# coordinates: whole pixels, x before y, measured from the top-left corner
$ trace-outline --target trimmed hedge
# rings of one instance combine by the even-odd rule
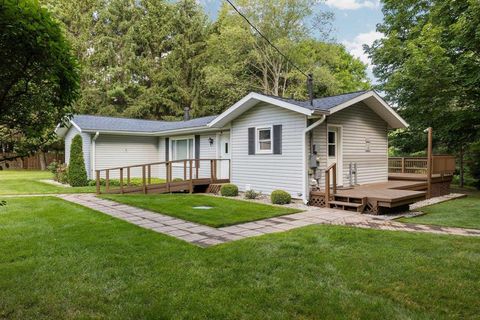
[[[280,204],[278,205],[289,204],[291,201],[291,196],[288,192],[281,190],[274,190],[271,194],[270,199],[271,197],[271,202],[274,204]]]
[[[221,187],[220,191],[221,195],[227,197],[233,197],[238,195],[238,187],[234,184],[225,184]]]
[[[73,187],[87,186],[88,182],[84,159],[83,155],[82,138],[80,135],[76,135],[73,139],[71,144],[70,153],[70,160],[68,170],[68,178],[69,184]]]

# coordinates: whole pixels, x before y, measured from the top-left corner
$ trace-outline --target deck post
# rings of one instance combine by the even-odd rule
[[[150,186],[151,182],[151,165],[148,165],[148,183]]]
[[[131,183],[130,178],[130,167],[127,167],[127,184],[129,187]]]
[[[99,194],[100,194],[100,171],[98,170],[96,170],[96,193]]]
[[[214,172],[213,174],[214,170],[214,165],[213,160],[210,160],[210,177],[211,183],[213,183],[213,179],[214,175],[213,176]]]
[[[188,180],[187,179],[187,160],[185,160],[183,161],[184,167],[184,181]]]
[[[166,162],[166,191],[167,193],[170,192],[170,162]]]
[[[199,179],[199,170],[200,162],[197,158],[197,160],[195,160],[195,164],[196,176],[195,174],[196,179]]]
[[[403,156],[401,159],[401,173],[405,173],[405,159]]]
[[[146,182],[146,168],[144,164],[142,167],[142,185],[143,193],[145,194],[147,193]]]
[[[106,169],[106,184],[105,186],[106,192],[109,192],[109,169]]]
[[[122,195],[124,192],[123,177],[123,168],[118,169],[120,170],[120,188]]]
[[[325,172],[325,205],[328,209],[328,206],[330,198],[330,172],[331,171],[327,170]]]
[[[428,135],[428,139],[427,160],[427,199],[431,198],[432,192],[432,129],[430,126],[427,130]]]
[[[336,190],[337,188],[336,177],[337,179],[336,174],[336,164],[335,162],[332,168],[332,174],[333,190],[333,194],[336,194],[337,190]]]
[[[190,158],[189,163],[189,179],[190,177],[189,186],[189,192],[190,194],[193,193],[193,171],[192,164],[193,166],[193,162]]]

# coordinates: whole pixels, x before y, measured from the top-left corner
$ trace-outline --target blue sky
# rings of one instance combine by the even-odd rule
[[[325,3],[320,5],[333,12],[335,15],[333,36],[336,42],[342,43],[350,53],[359,58],[364,62],[368,64],[370,63],[367,56],[363,51],[362,44],[370,44],[376,39],[380,38],[381,34],[375,31],[376,24],[381,22],[383,17],[379,0],[325,0]],[[219,7],[223,0],[199,0],[203,5],[210,16],[214,19]],[[369,64],[368,73],[369,77],[375,82],[374,78],[371,71],[371,67]]]

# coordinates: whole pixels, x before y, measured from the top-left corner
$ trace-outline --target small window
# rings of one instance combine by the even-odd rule
[[[225,154],[228,154],[229,152],[229,147],[228,149],[229,145],[228,142],[225,142]]]
[[[328,134],[328,156],[331,157],[336,157],[336,132],[332,131],[329,131]]]
[[[260,153],[272,153],[272,130],[271,126],[266,128],[258,128],[257,131],[257,152]]]
[[[177,160],[192,159],[194,154],[193,139],[194,138],[187,138],[183,139],[172,139],[171,147],[172,153],[172,160]]]

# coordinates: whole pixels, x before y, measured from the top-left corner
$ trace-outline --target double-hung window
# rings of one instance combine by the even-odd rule
[[[171,141],[171,148],[172,160],[176,160],[193,159],[194,157],[194,138],[192,137],[184,137],[180,138],[172,138]]]
[[[260,127],[256,129],[257,141],[256,149],[256,153],[272,153],[273,149],[273,145],[272,138],[273,134],[272,132],[272,128],[271,126],[269,127]]]

